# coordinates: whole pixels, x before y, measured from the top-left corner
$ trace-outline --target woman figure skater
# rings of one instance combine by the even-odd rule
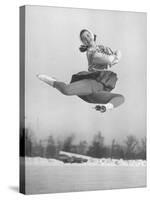
[[[99,104],[95,106],[96,111],[104,112],[112,109],[121,105],[124,101],[124,96],[120,94],[112,93],[111,94],[111,90],[115,88],[117,77],[116,73],[109,70],[112,66],[118,63],[121,57],[121,54],[119,50],[113,51],[109,48],[102,45],[96,45],[96,35],[87,29],[83,29],[80,33],[80,39],[83,44],[79,48],[81,52],[86,52],[88,63],[88,71],[83,71],[73,75],[70,84],[67,84],[63,82],[59,81],[52,77],[45,75],[41,74],[37,75],[38,78],[46,83],[60,91],[62,94],[70,96],[75,95],[79,96],[80,98],[89,103]]]

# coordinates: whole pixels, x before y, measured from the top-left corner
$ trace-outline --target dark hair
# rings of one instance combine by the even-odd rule
[[[81,53],[82,52],[83,53],[87,51],[88,50],[88,46],[86,45],[80,45],[79,49]]]
[[[79,48],[80,52],[82,52],[82,53],[87,51],[88,50],[88,46],[86,45],[81,45]],[[82,35],[85,31],[89,32],[89,30],[85,29],[84,29],[80,31],[80,38],[82,41],[81,37]],[[97,37],[94,33],[94,41],[96,41],[96,37]]]

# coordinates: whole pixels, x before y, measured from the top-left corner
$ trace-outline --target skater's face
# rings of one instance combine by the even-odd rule
[[[94,39],[92,34],[88,31],[84,31],[81,36],[81,41],[82,41],[84,45],[90,46],[94,43]]]

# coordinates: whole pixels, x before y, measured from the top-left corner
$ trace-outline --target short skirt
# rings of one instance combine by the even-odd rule
[[[94,72],[82,71],[76,74],[73,74],[71,79],[70,83],[78,81],[85,79],[91,79],[95,80],[103,85],[104,91],[108,91],[110,92],[113,88],[114,90],[117,81],[118,80],[117,75],[117,74],[111,71],[107,71],[103,70],[105,71],[98,71]]]

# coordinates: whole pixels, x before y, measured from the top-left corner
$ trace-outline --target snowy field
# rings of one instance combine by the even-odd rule
[[[142,160],[134,161],[130,161],[103,159],[92,159],[86,163],[80,164],[64,164],[63,162],[52,159],[36,158],[26,158],[25,163],[26,161],[26,193],[29,194],[51,193],[60,192],[83,191],[95,190],[110,189],[123,188],[142,187],[146,187],[146,161],[140,161]]]

